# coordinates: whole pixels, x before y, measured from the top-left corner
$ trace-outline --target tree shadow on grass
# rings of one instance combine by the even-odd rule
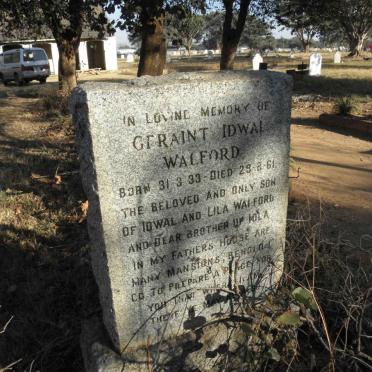
[[[30,370],[51,371],[83,371],[79,340],[81,328],[80,323],[83,318],[100,311],[98,293],[88,260],[88,238],[85,223],[79,214],[79,202],[85,199],[79,174],[75,173],[61,178],[60,182],[56,182],[54,175],[79,169],[76,151],[72,139],[68,138],[57,140],[42,131],[49,126],[40,126],[40,132],[22,133],[18,124],[12,127],[12,120],[22,120],[23,114],[11,112],[0,120],[0,236],[0,330],[13,316],[4,333],[0,334],[0,366],[4,367],[16,361],[20,360],[13,368],[20,371]],[[36,120],[26,123],[37,127],[40,123]],[[33,173],[41,177],[30,177]],[[14,110],[20,109],[15,105]]]
[[[82,318],[87,316],[83,303],[90,303],[90,313],[99,312],[99,307],[94,280],[87,261],[81,261],[81,246],[87,243],[83,233],[76,233],[76,228],[70,239],[61,241],[62,245],[53,247],[57,242],[54,238],[46,239],[30,230],[18,229],[14,226],[2,224],[0,228],[0,240],[2,248],[0,266],[2,277],[0,284],[0,325],[5,324],[7,320],[13,317],[6,330],[0,337],[0,363],[3,367],[17,360],[22,359],[16,366],[16,370],[29,370],[31,364],[34,370],[49,371],[79,371],[83,370],[79,344],[80,330],[80,322]],[[35,250],[26,249],[21,243],[25,240],[35,241],[36,245]]]
[[[334,78],[323,76],[319,76],[317,77],[304,75],[294,80],[294,92],[300,94],[316,94],[325,97],[332,97],[334,98],[354,95],[359,96],[363,96],[372,95],[372,87],[371,80],[364,79]]]
[[[49,371],[79,371],[83,369],[79,343],[81,318],[85,318],[83,304],[90,303],[92,312],[99,312],[98,294],[87,256],[88,238],[85,223],[79,223],[78,218],[74,216],[78,211],[79,199],[84,200],[79,174],[62,179],[62,184],[56,184],[53,179],[57,167],[62,172],[67,169],[76,168],[76,159],[70,158],[55,145],[49,145],[42,140],[28,141],[5,140],[0,142],[0,151],[10,146],[13,152],[11,159],[0,161],[0,182],[2,189],[0,196],[0,205],[4,206],[3,213],[13,214],[13,210],[19,208],[17,219],[12,218],[10,224],[4,223],[0,224],[0,270],[1,274],[0,289],[0,325],[4,325],[10,317],[14,317],[4,333],[0,337],[0,364],[5,366],[17,360],[22,359],[16,366],[16,370],[27,370],[32,366],[34,370]],[[47,178],[33,179],[29,176],[31,172],[48,176]],[[49,231],[51,226],[55,226],[54,234]]]
[[[372,247],[372,237],[370,233],[370,222],[372,219],[372,213],[370,209],[337,205],[331,202],[311,196],[299,187],[294,186],[290,189],[287,219],[292,222],[297,220],[310,221],[313,225],[320,224],[324,236],[327,240],[335,242],[344,240],[345,248],[351,261],[357,261],[362,257],[359,251],[357,255],[354,247],[360,247],[366,250],[366,253],[370,254]],[[370,261],[364,259],[355,266],[362,265],[372,274]],[[372,192],[372,182],[369,189],[364,191]],[[349,193],[353,193],[352,188]]]
[[[304,158],[298,157],[293,157],[294,160],[313,164],[317,164],[326,166],[330,166],[340,168],[342,168],[346,170],[354,170],[362,172],[372,173],[372,169],[370,169],[358,167],[349,166],[344,164],[340,164],[332,162],[321,161],[317,160]]]
[[[347,60],[347,62],[340,64],[327,63],[323,65],[325,68],[333,70],[338,70],[342,71],[346,69],[354,69],[361,70],[359,69],[366,70],[371,70],[372,68],[372,64],[367,65],[363,65],[359,64],[357,65],[351,62],[352,61],[348,62]]]
[[[362,154],[371,155],[372,155],[372,150],[367,150],[369,151],[365,151],[361,152]]]

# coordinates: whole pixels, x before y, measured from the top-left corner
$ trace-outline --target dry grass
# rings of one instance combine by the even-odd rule
[[[321,206],[316,218],[310,210],[310,206],[302,208],[293,211],[295,218],[288,221],[287,232],[286,263],[285,274],[283,278],[283,287],[301,286],[309,291],[316,305],[317,311],[305,312],[306,321],[300,332],[299,345],[302,350],[307,343],[314,356],[304,353],[300,353],[298,362],[307,364],[311,362],[316,370],[353,371],[372,370],[372,346],[370,342],[370,336],[372,332],[372,289],[371,285],[372,271],[370,263],[372,259],[372,253],[364,247],[367,240],[372,241],[372,236],[365,235],[361,237],[360,246],[355,246],[348,241],[329,239],[324,230],[328,222]]]
[[[70,97],[68,93],[63,91],[57,90],[52,88],[48,88],[41,91],[39,95],[40,99],[41,109],[40,111],[49,117],[58,116],[58,117],[63,116],[69,116],[69,101]]]

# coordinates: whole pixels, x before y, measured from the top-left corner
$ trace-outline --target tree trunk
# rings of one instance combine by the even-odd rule
[[[354,36],[349,37],[349,43],[350,51],[349,56],[351,57],[358,56],[361,54],[363,46],[364,40],[366,38],[361,37],[358,35],[353,37]]]
[[[76,57],[78,46],[76,47],[75,43],[69,40],[62,40],[57,42],[59,53],[59,70],[58,74],[59,80],[59,89],[71,92],[73,88],[77,86],[76,69]]]
[[[189,58],[191,55],[192,45],[192,41],[193,40],[187,42],[187,50]]]
[[[296,30],[295,34],[300,42],[304,53],[309,53],[310,49],[310,42],[309,37],[307,37],[305,36],[305,32],[303,28],[299,28],[301,29]]]
[[[220,68],[220,70],[233,70],[238,43],[235,38],[230,35],[224,35],[221,53]]]
[[[232,70],[233,68],[236,53],[240,38],[244,28],[248,12],[248,8],[251,0],[241,0],[240,5],[238,18],[234,29],[233,26],[233,20],[234,16],[233,12],[234,0],[224,0],[225,15],[223,27],[222,45],[220,65],[220,70]]]
[[[155,76],[162,75],[166,62],[166,41],[164,33],[164,24],[165,16],[162,15],[158,17],[152,17],[146,20],[142,32],[142,41],[140,53],[140,60],[138,68],[137,76],[148,75]]]

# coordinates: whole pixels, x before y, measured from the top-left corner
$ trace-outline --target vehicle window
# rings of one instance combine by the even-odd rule
[[[12,53],[12,62],[15,63],[19,63],[20,61],[20,53],[18,52],[14,52],[16,53]]]
[[[14,53],[10,53],[4,54],[4,63],[19,63],[20,61],[20,56],[19,52],[12,52]]]
[[[44,51],[42,50],[30,50],[28,51],[24,51],[23,54],[23,60],[26,62],[32,62],[44,60],[47,60],[47,58]]]

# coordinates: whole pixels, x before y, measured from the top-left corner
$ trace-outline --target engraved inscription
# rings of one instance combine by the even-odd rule
[[[117,350],[123,350],[126,346],[145,345],[148,339],[155,343],[166,337],[173,337],[189,327],[188,316],[207,321],[229,310],[231,298],[216,295],[222,290],[233,290],[238,287],[250,298],[257,298],[276,283],[282,269],[287,201],[289,135],[290,90],[288,77],[267,71],[263,73],[191,74],[189,79],[183,75],[155,80],[148,78],[137,83],[107,86],[89,85],[76,93],[89,108],[75,116],[86,117],[87,125],[79,123],[84,151],[80,153],[84,181],[93,218],[88,222],[93,248],[93,266],[99,287],[106,327]]]

